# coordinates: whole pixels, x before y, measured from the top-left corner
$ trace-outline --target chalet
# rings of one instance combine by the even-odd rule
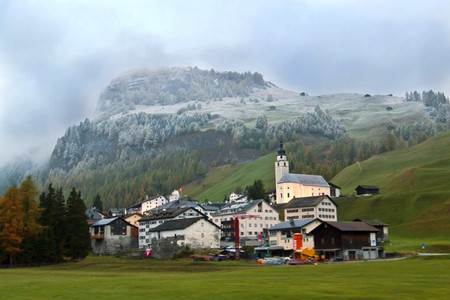
[[[379,194],[379,187],[370,185],[358,185],[355,189],[357,195],[368,195]]]
[[[214,223],[222,228],[222,238],[230,237],[234,237],[235,230],[233,221],[238,217],[239,223],[239,231],[240,239],[247,244],[258,241],[258,236],[261,236],[264,228],[270,228],[279,222],[279,214],[274,208],[265,201],[260,199],[261,200],[252,200],[244,202],[236,202],[230,203],[221,208],[221,210],[217,213],[212,215],[212,219]]]
[[[305,197],[325,195],[330,195],[330,186],[323,177],[319,175],[299,174],[289,173],[289,162],[287,159],[285,151],[283,148],[283,144],[281,141],[275,164],[275,173],[276,195],[276,204],[283,204],[289,202],[292,198],[299,197]]]
[[[323,222],[318,219],[303,219],[301,220],[292,220],[280,223],[272,227],[267,229],[269,240],[269,249],[268,249],[272,256],[276,255],[281,256],[291,256],[294,250],[293,235],[296,233],[301,233],[303,240],[303,247],[314,247],[314,237],[309,233]],[[256,250],[260,251],[262,249],[254,249]]]
[[[157,245],[153,245],[164,238],[175,239],[178,246],[188,246],[192,249],[203,249],[220,248],[220,227],[213,223],[203,216],[198,217],[169,220],[149,230],[150,236],[152,243],[152,248]]]
[[[145,216],[139,220],[139,248],[143,248],[150,247],[151,243],[151,237],[150,230],[157,227],[167,221],[182,219],[202,217],[208,220],[207,216],[200,211],[193,207],[185,207],[183,208],[168,208],[164,210],[154,212],[150,215]]]
[[[246,195],[242,193],[238,193],[232,192],[229,197],[229,201],[231,202],[235,202],[237,201],[242,202],[247,201],[247,197]]]
[[[127,222],[137,227],[139,226],[139,222],[138,221],[143,217],[140,213],[134,212],[129,214],[128,214],[123,217]]]
[[[340,187],[336,185],[331,182],[328,182],[328,183],[330,187],[330,197],[334,198],[336,197],[340,197],[341,195],[341,187]]]
[[[125,215],[126,215],[127,208],[112,208],[108,210],[108,217],[112,218],[113,217],[121,217]]]
[[[389,241],[388,224],[376,219],[355,219],[352,221],[359,222],[363,222],[369,225],[374,227],[379,230],[376,235],[377,243]]]
[[[137,248],[138,244],[138,228],[124,220],[122,217],[114,217],[100,220],[90,226],[90,232],[91,244],[94,254],[99,255],[113,255],[119,253],[124,250],[132,248]]]
[[[98,212],[96,208],[94,207],[92,208],[86,209],[85,214],[88,224],[91,225],[100,220],[105,218],[105,217],[102,213]]]
[[[340,222],[324,221],[324,222],[311,231],[311,233],[314,237],[314,243],[316,252],[322,255],[325,255],[326,259],[334,260],[341,259],[345,260],[374,259],[384,257],[384,252],[382,247],[377,247],[376,238],[376,234],[379,230],[363,222]]]
[[[135,212],[140,214],[144,214],[148,211],[165,204],[169,202],[164,196],[157,196],[149,198],[150,197],[146,196],[145,200],[138,203],[129,207],[127,210],[128,213]]]
[[[290,201],[282,206],[284,210],[285,221],[292,220],[312,219],[316,218],[327,221],[337,221],[337,204],[327,195],[320,196],[314,196],[308,197],[294,198]]]

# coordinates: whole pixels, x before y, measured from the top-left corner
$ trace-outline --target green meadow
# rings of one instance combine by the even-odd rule
[[[281,265],[272,266],[260,265],[253,261],[193,262],[187,259],[173,261],[143,260],[126,260],[113,257],[90,257],[80,262],[41,267],[0,269],[0,299],[7,299],[181,299],[293,299],[297,298],[316,299],[447,299],[450,292],[450,256],[416,257],[397,260],[347,262],[297,266]]]

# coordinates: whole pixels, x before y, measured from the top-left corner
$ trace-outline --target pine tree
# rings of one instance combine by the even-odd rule
[[[40,261],[45,262],[59,262],[63,260],[63,247],[65,227],[65,211],[64,198],[62,189],[55,191],[51,184],[49,184],[48,193],[42,193],[40,197],[40,207],[42,210],[40,221],[45,228],[41,235],[39,248],[41,253]]]
[[[66,254],[73,260],[84,258],[87,256],[90,247],[89,243],[90,239],[89,229],[85,214],[86,207],[81,197],[81,193],[76,191],[74,187],[67,198],[66,222],[65,245]]]
[[[93,202],[93,207],[95,207],[98,212],[103,213],[103,203],[102,203],[100,195],[99,196],[98,192]]]
[[[19,189],[15,186],[11,186],[0,200],[0,244],[4,254],[8,255],[10,266],[13,266],[15,261],[15,256],[22,251],[21,245],[23,238],[23,214],[22,201]]]

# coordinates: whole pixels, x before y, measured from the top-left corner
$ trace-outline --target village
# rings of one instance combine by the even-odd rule
[[[274,166],[275,170],[276,189],[270,194],[269,201],[261,199],[249,199],[246,195],[239,193],[230,193],[229,201],[199,203],[182,196],[182,190],[175,190],[171,195],[150,197],[128,208],[112,209],[103,214],[94,207],[87,210],[86,214],[90,227],[91,244],[94,255],[111,255],[124,254],[165,259],[171,258],[184,247],[194,250],[220,250],[224,257],[237,259],[241,255],[262,260],[271,257],[283,257],[310,260],[342,261],[379,259],[385,257],[383,243],[389,241],[388,225],[378,219],[355,219],[351,221],[339,221],[337,205],[333,199],[341,196],[339,187],[318,175],[297,174],[289,173],[289,163],[281,141]],[[378,187],[369,185],[360,185],[355,188],[356,195],[367,195],[379,193]],[[253,253],[243,253],[242,247],[253,249]]]

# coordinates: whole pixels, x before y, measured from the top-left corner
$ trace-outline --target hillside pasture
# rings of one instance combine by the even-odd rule
[[[193,299],[291,299],[299,297],[313,299],[447,299],[450,289],[448,282],[450,275],[450,255],[439,257],[416,257],[402,260],[366,261],[297,266],[281,265],[277,266],[259,265],[253,261],[193,262],[189,260],[161,261],[151,259],[145,260],[125,260],[112,257],[89,257],[84,261],[44,267],[5,269],[0,269],[0,298],[5,299],[138,299],[178,299],[182,297]]]

